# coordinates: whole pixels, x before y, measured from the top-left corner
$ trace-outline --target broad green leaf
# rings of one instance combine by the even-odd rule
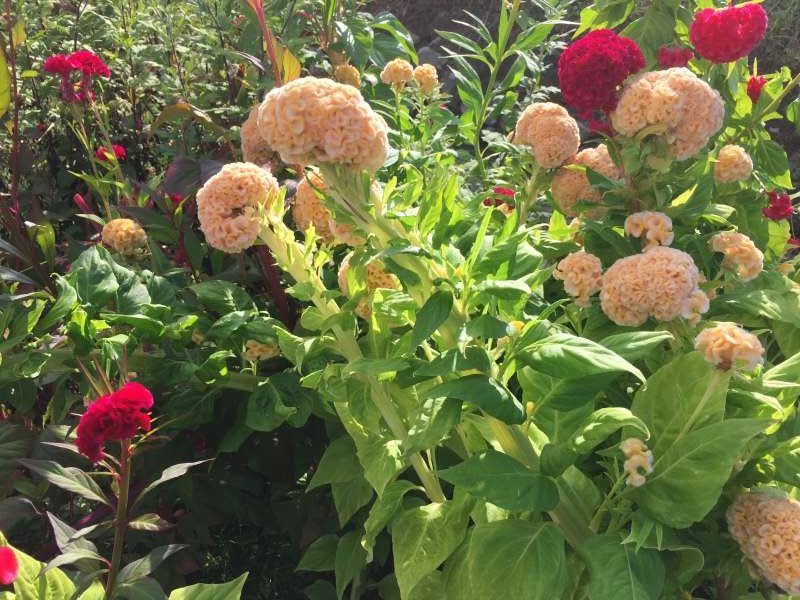
[[[715,505],[727,480],[742,448],[768,425],[768,421],[741,419],[730,419],[692,431],[673,444],[663,455],[655,454],[654,472],[647,476],[646,483],[632,495],[647,514],[667,525],[678,529],[685,528],[702,519]]]
[[[190,288],[197,296],[201,304],[222,315],[226,314],[233,311],[250,309],[253,305],[253,301],[244,289],[237,285],[223,280],[215,279],[194,285]]]
[[[257,431],[272,431],[284,423],[297,412],[296,408],[285,405],[282,396],[270,380],[266,380],[259,384],[255,391],[250,395],[247,401],[246,422],[247,426]]]
[[[63,467],[54,461],[25,459],[18,459],[21,465],[40,476],[50,483],[56,486],[79,495],[87,499],[112,506],[97,483],[88,475],[76,467]]]
[[[40,576],[44,564],[15,548],[12,548],[19,563],[19,572],[17,578],[13,583],[13,588],[17,600],[65,600],[70,598],[75,591],[75,586],[61,569],[55,568]],[[1,533],[0,535],[0,544],[5,542]]]
[[[209,462],[211,459],[202,460],[188,463],[181,463],[168,467],[162,471],[162,473],[159,478],[148,484],[136,498],[134,504],[143,498],[147,494],[160,485],[166,482],[182,476],[187,473],[189,469],[197,465]]]
[[[371,561],[375,541],[380,532],[387,526],[398,510],[406,493],[415,488],[414,484],[404,480],[399,480],[389,483],[371,507],[369,514],[364,524],[364,536],[362,540],[362,546],[367,552],[367,562]]]
[[[126,600],[166,600],[167,597],[158,581],[150,577],[143,577],[132,581],[121,583],[117,588],[117,592],[114,598],[123,598]]]
[[[103,251],[95,245],[84,251],[73,263],[68,278],[75,288],[79,297],[84,303],[99,307],[104,306],[108,300],[112,298],[119,287],[117,280],[114,275],[110,257],[107,252]]]
[[[244,573],[236,579],[226,583],[220,584],[197,584],[186,587],[173,590],[169,596],[169,600],[240,600],[242,592],[248,573]]]
[[[549,600],[560,598],[567,582],[565,548],[564,540],[556,526],[551,523],[536,523],[518,520],[501,520],[475,526],[465,543],[450,562],[445,571],[447,598],[462,600],[510,599]]]
[[[457,486],[471,495],[506,509],[516,511],[548,511],[558,504],[558,492],[554,482],[548,477],[534,472],[506,454],[492,450],[487,450],[479,454],[475,454],[455,466],[438,472],[441,478]]]
[[[130,529],[141,531],[162,532],[172,528],[176,525],[166,520],[156,513],[145,513],[131,520],[128,525]]]
[[[399,515],[392,524],[392,543],[395,572],[403,600],[413,598],[412,590],[422,579],[439,567],[453,552],[464,538],[472,505],[464,497],[441,503],[434,503],[409,509]]]
[[[496,380],[481,374],[471,374],[455,380],[445,382],[434,387],[425,394],[425,398],[448,397],[468,402],[477,406],[487,413],[507,423],[521,423],[525,417],[525,413],[521,404],[508,389]]]
[[[69,565],[81,560],[96,561],[96,562],[105,563],[105,559],[96,552],[88,549],[80,548],[74,548],[57,556],[48,562],[46,566],[42,570],[42,575],[64,565]]]
[[[361,547],[360,540],[360,534],[356,531],[351,531],[339,540],[336,551],[335,562],[335,572],[337,597],[341,599],[347,586],[358,574],[366,563],[366,551]]]
[[[7,112],[11,102],[11,76],[4,52],[0,52],[0,118]]]
[[[772,389],[778,389],[788,387],[796,387],[800,385],[800,353],[796,353],[781,363],[769,369],[763,374],[762,379],[765,386]]]
[[[373,488],[362,475],[357,473],[355,477],[349,481],[341,483],[331,483],[331,490],[335,506],[338,516],[340,527],[344,527],[351,518],[363,507],[369,503],[373,496]]]
[[[357,458],[355,446],[352,439],[347,435],[343,435],[332,442],[325,451],[306,490],[308,492],[322,485],[347,482],[352,480],[361,473],[361,468]]]
[[[629,361],[635,361],[644,358],[652,351],[659,346],[663,346],[664,343],[675,338],[670,332],[664,331],[633,331],[609,336],[601,340],[599,344]]]
[[[128,582],[132,582],[149,575],[155,571],[164,561],[172,555],[188,547],[186,544],[171,544],[156,548],[142,558],[134,561],[128,564],[119,571],[118,580],[120,584]]]
[[[17,468],[17,461],[28,454],[33,442],[33,436],[21,425],[3,420],[0,424],[0,497],[4,497],[9,492],[13,485],[13,474]]]
[[[309,600],[337,600],[336,590],[333,584],[328,581],[320,579],[307,586],[303,591]]]
[[[608,407],[594,411],[573,436],[571,443],[573,449],[577,452],[583,454],[589,452],[611,435],[623,427],[631,427],[637,430],[645,440],[649,438],[649,432],[646,425],[628,409],[621,407]]]
[[[411,347],[415,348],[434,333],[445,321],[449,315],[453,305],[453,295],[448,291],[438,291],[431,295],[422,307],[417,313],[412,335],[411,340]]]
[[[622,543],[634,545],[636,551],[643,547],[661,551],[661,557],[665,562],[668,578],[673,577],[680,583],[686,583],[700,571],[704,564],[704,556],[699,548],[681,541],[676,532],[649,518],[641,511],[635,512],[631,521],[631,533]]]
[[[623,544],[619,536],[612,534],[591,536],[580,548],[580,553],[589,568],[590,580],[588,587],[588,596],[590,600],[659,600],[664,586],[665,569],[657,551],[645,548],[637,549],[631,544]]]
[[[333,571],[334,569],[336,552],[339,540],[338,536],[332,534],[322,536],[313,542],[306,550],[302,558],[296,568],[297,571]]]
[[[421,404],[409,428],[408,436],[403,445],[406,454],[431,448],[439,444],[459,422],[461,414],[461,401],[451,398],[426,398]]]
[[[77,305],[78,297],[76,290],[65,277],[56,277],[56,284],[58,295],[56,301],[48,312],[38,323],[35,330],[39,334],[47,331],[52,327],[60,322]]]

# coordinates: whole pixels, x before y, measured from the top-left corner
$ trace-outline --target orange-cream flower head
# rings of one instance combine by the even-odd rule
[[[358,89],[361,83],[361,77],[357,68],[349,64],[340,64],[335,67],[333,74],[334,78],[337,82],[351,86]]]
[[[623,465],[623,471],[627,474],[626,481],[627,485],[634,487],[641,487],[646,481],[645,475],[649,474],[653,472],[653,454],[643,442],[637,438],[628,438],[619,445],[619,448],[627,458]]]
[[[320,173],[316,171],[310,171],[298,183],[292,205],[292,216],[298,230],[305,231],[313,224],[316,235],[326,243],[344,243],[350,245],[359,245],[364,241],[353,233],[353,228],[347,224],[337,224],[334,220],[323,199],[319,195],[326,192],[328,188]]]
[[[753,169],[753,163],[751,158],[748,154],[745,149],[738,145],[730,144],[722,147],[719,152],[717,161],[714,165],[713,175],[715,180],[721,183],[727,183],[746,180],[750,177]]]
[[[627,217],[624,224],[624,229],[626,234],[636,238],[644,238],[645,243],[643,251],[647,251],[658,246],[670,246],[674,238],[671,219],[665,213],[650,211],[645,211],[632,214]]]
[[[280,349],[277,343],[263,343],[253,339],[246,341],[245,350],[243,354],[246,359],[252,361],[267,360],[280,355]]]
[[[624,326],[640,326],[650,317],[663,322],[685,317],[691,324],[697,324],[701,315],[709,309],[708,296],[697,286],[701,281],[701,276],[691,256],[679,250],[662,246],[658,246],[646,252],[617,260],[604,274],[600,296],[601,306],[606,315],[616,324]]]
[[[429,95],[435,91],[439,83],[437,70],[432,64],[423,64],[414,68],[413,76],[419,88],[424,94]]]
[[[568,255],[559,262],[553,274],[555,278],[564,282],[565,291],[574,298],[577,305],[585,307],[590,305],[590,297],[601,289],[602,275],[602,265],[598,257],[584,251],[579,251]]]
[[[129,256],[135,255],[139,251],[147,245],[147,237],[145,232],[141,226],[136,222],[127,218],[118,218],[110,221],[103,227],[101,236],[103,243],[122,255]]]
[[[231,163],[222,167],[220,171],[207,181],[197,194],[198,217],[201,229],[210,245],[215,248],[228,253],[238,253],[252,246],[258,237],[260,226],[259,212],[261,207],[267,207],[277,196],[279,188],[277,181],[269,172],[251,163]]]
[[[742,368],[751,372],[757,365],[763,363],[764,349],[757,337],[738,326],[732,323],[722,323],[715,326],[702,330],[695,340],[695,349],[703,353],[706,360],[721,370],[729,370],[733,368]]]
[[[351,86],[326,79],[304,77],[292,81],[281,87],[272,89],[266,96],[259,109],[259,131],[269,146],[275,149],[286,164],[335,164],[344,165],[356,170],[366,170],[373,173],[382,165],[388,154],[388,128],[384,120],[366,103],[358,90]]]
[[[742,494],[731,504],[726,515],[730,533],[740,547],[745,557],[755,565],[759,575],[781,588],[787,593],[793,595],[800,595],[800,503],[790,498],[773,495],[769,493],[751,491]]]
[[[577,215],[574,205],[579,202],[586,202],[600,205],[602,201],[602,194],[591,185],[585,172],[581,170],[574,170],[564,166],[556,171],[551,184],[551,191],[554,201],[560,212],[568,216],[573,217]],[[608,152],[606,144],[601,144],[594,148],[589,148],[578,152],[569,164],[581,165],[599,173],[610,179],[619,179],[623,175],[621,169],[616,166]],[[602,215],[604,208],[599,208],[586,211],[586,216],[596,218]]]
[[[544,102],[530,104],[519,117],[514,134],[514,143],[529,146],[534,157],[538,164],[545,168],[554,168],[560,166],[577,153],[580,142],[579,130],[576,122],[563,107],[554,103]]]
[[[366,265],[365,273],[366,285],[367,291],[370,293],[377,289],[399,289],[400,285],[399,281],[395,275],[386,272],[383,266],[379,261],[373,260]],[[350,260],[354,254],[350,253],[345,256],[340,265],[338,272],[338,280],[339,288],[345,296],[351,296],[348,281],[348,273],[350,269]],[[368,318],[371,313],[371,309],[368,300],[361,300],[357,306],[356,313],[363,318]]]
[[[260,134],[258,127],[258,106],[254,106],[251,110],[248,117],[242,125],[240,133],[241,139],[241,148],[244,161],[261,166],[268,164],[275,158],[275,152],[267,143]]]
[[[749,281],[756,278],[763,269],[764,256],[749,237],[741,233],[728,231],[715,234],[710,241],[714,251],[723,253],[724,257],[722,264],[723,268],[735,269],[741,281]]]
[[[617,107],[610,115],[612,127],[623,135],[632,137],[646,128],[654,128],[664,138],[676,160],[683,160],[695,155],[706,146],[710,138],[721,129],[724,118],[724,105],[720,94],[686,68],[680,67],[644,73],[629,80],[622,90]]]
[[[397,58],[388,62],[380,74],[380,78],[383,83],[391,85],[396,89],[400,90],[414,78],[414,70],[411,64],[403,58]]]

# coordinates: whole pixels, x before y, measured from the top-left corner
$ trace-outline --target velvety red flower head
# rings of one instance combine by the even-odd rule
[[[764,216],[773,221],[778,221],[789,218],[793,215],[794,211],[791,199],[788,194],[776,191],[772,191],[767,194],[769,201],[769,205],[763,209]]]
[[[73,67],[68,58],[68,57],[63,54],[55,54],[44,60],[43,67],[44,71],[53,74],[64,76],[69,74],[73,69]]]
[[[645,67],[645,59],[641,50],[633,40],[619,36],[608,28],[589,32],[566,48],[559,57],[558,66],[559,83],[565,103],[574,108],[582,118],[588,119],[595,110],[607,113],[615,108],[618,94],[618,89],[627,77]]]
[[[110,77],[110,71],[107,66],[99,56],[92,52],[87,50],[80,50],[69,55],[68,60],[74,70],[79,71],[85,75],[92,76]]]
[[[515,195],[515,191],[511,188],[500,186],[494,186],[492,192],[496,194],[508,197],[513,199]]]
[[[0,549],[0,585],[9,585],[15,581],[19,572],[19,562],[13,550],[7,546],[2,546]]]
[[[118,161],[126,159],[126,150],[124,146],[117,144],[112,144],[114,158]],[[96,151],[95,156],[98,160],[109,162],[112,152],[103,146],[98,148]]]
[[[77,443],[78,450],[93,462],[102,461],[104,444],[109,441],[131,438],[140,430],[149,431],[151,427],[151,420],[149,412],[153,405],[153,394],[144,386],[135,382],[130,382],[117,391],[98,399],[90,405],[80,419],[77,429]]]
[[[664,68],[670,68],[685,67],[694,57],[694,53],[690,48],[674,47],[670,47],[662,45],[658,51],[658,61],[660,66]]]
[[[747,88],[747,94],[754,104],[758,102],[763,88],[767,83],[766,77],[762,76],[752,75],[748,81]]]
[[[715,63],[725,63],[734,61],[746,56],[761,42],[767,30],[768,18],[766,11],[760,4],[752,3],[718,9],[707,8],[696,13],[690,29],[690,39],[701,57]]]

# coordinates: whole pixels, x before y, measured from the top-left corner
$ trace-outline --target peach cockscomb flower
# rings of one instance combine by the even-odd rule
[[[319,196],[328,189],[320,173],[316,171],[309,171],[303,179],[298,183],[292,206],[292,216],[298,230],[305,231],[313,224],[315,232],[325,243],[341,243],[353,246],[363,244],[363,239],[354,233],[353,228],[345,223],[336,223],[332,215],[326,206],[324,199]]]
[[[136,222],[127,218],[117,218],[112,220],[105,224],[102,230],[101,237],[103,243],[124,256],[132,256],[147,245],[147,236],[143,228]]]
[[[628,438],[619,445],[619,448],[627,458],[623,465],[623,471],[627,474],[626,481],[627,485],[633,487],[641,487],[646,481],[645,475],[653,472],[653,454],[641,440],[637,438]]]
[[[438,85],[438,74],[435,67],[430,64],[422,64],[414,69],[413,75],[414,79],[422,93],[428,95],[432,94],[436,89]]]
[[[722,370],[727,370],[738,367],[751,371],[759,364],[763,363],[764,349],[757,337],[738,326],[732,323],[721,323],[703,330],[695,339],[695,349],[702,352],[709,363]]]
[[[380,74],[380,78],[383,83],[391,85],[397,90],[401,89],[414,78],[414,70],[411,64],[403,58],[397,58],[388,62]]]
[[[334,78],[337,82],[348,85],[357,89],[360,88],[361,80],[360,74],[357,68],[350,64],[345,63],[338,65],[334,68],[333,75]]]
[[[727,231],[715,234],[711,239],[711,245],[714,251],[724,253],[722,268],[735,269],[741,281],[749,281],[756,278],[763,269],[764,255],[755,245],[751,239],[745,235],[737,232]]]
[[[263,343],[256,340],[247,340],[245,347],[244,356],[247,360],[254,361],[266,360],[280,355],[280,349],[277,343]]]
[[[242,155],[245,162],[252,163],[261,166],[268,165],[275,157],[275,152],[261,135],[258,126],[258,106],[254,106],[250,111],[248,117],[243,123],[240,131]]]
[[[560,166],[577,153],[580,142],[579,130],[576,122],[563,107],[554,103],[545,102],[530,104],[521,114],[516,125],[513,139],[514,143],[529,146],[535,159],[540,166],[547,169]]]
[[[585,307],[590,305],[590,297],[601,289],[602,275],[602,265],[598,257],[584,251],[579,251],[568,255],[559,262],[552,275],[557,279],[563,281],[565,290],[570,296],[574,297],[577,305]]]
[[[717,161],[714,165],[713,176],[716,181],[722,183],[729,183],[738,181],[742,181],[750,177],[753,169],[753,164],[752,160],[744,148],[734,144],[728,144],[721,148],[718,155]]]
[[[596,218],[602,215],[605,210],[602,206],[602,193],[593,187],[584,171],[568,168],[569,165],[580,165],[590,169],[610,179],[620,179],[623,175],[622,171],[613,161],[605,144],[600,144],[595,148],[588,148],[579,152],[565,166],[558,169],[554,175],[551,185],[551,192],[555,203],[560,212],[569,217],[575,217],[578,213],[574,207],[577,202],[584,202],[597,204],[599,208],[587,210],[585,214],[590,218]]]
[[[624,229],[626,234],[636,238],[644,238],[645,244],[643,250],[645,252],[657,246],[670,246],[674,238],[671,219],[664,213],[652,211],[645,211],[632,214],[627,217],[624,224]]]

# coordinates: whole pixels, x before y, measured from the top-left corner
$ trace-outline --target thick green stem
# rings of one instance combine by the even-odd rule
[[[128,524],[128,505],[131,470],[131,463],[130,440],[126,439],[120,442],[121,448],[118,487],[118,493],[116,513],[114,524],[114,538],[111,563],[106,588],[106,598],[113,598],[116,587],[118,574],[120,569],[125,535]]]

